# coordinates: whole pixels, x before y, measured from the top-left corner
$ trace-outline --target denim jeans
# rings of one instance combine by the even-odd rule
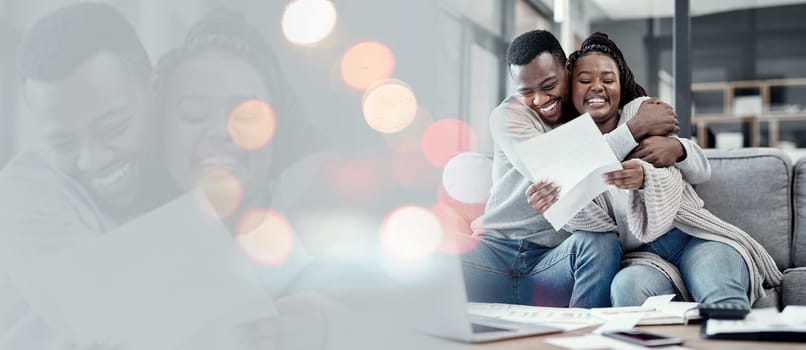
[[[656,240],[637,249],[654,253],[673,264],[678,268],[687,287],[693,298],[700,303],[734,303],[749,307],[749,274],[747,266],[743,258],[735,249],[721,242],[708,241],[693,237],[680,230],[675,228]],[[640,305],[650,296],[675,293],[672,283],[660,271],[647,266],[633,265],[620,270],[612,282],[611,290],[612,306],[633,306]]]
[[[549,248],[524,240],[511,240],[485,236],[475,248],[462,256],[463,268],[469,300],[476,302],[492,302],[546,306],[603,307],[610,305],[610,284],[619,267],[622,254],[621,244],[616,233],[576,232],[557,247]]]

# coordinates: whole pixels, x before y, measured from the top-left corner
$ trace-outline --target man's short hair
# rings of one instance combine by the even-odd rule
[[[131,23],[118,11],[109,5],[97,3],[80,3],[59,9],[36,22],[24,36],[18,52],[18,66],[22,80],[33,80],[50,81],[63,78],[92,56],[105,51],[116,55],[124,62],[129,64],[146,77],[151,73],[151,62]]]
[[[532,30],[521,35],[514,39],[507,49],[507,60],[509,65],[523,66],[529,63],[536,57],[547,52],[551,54],[559,64],[565,65],[566,61],[566,56],[562,47],[554,35],[547,31],[543,30]]]

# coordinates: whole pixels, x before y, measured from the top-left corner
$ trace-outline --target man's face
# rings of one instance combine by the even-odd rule
[[[99,53],[92,56],[64,78],[52,81],[26,81],[25,90],[32,111],[39,117],[38,130],[41,134],[49,157],[58,168],[84,185],[94,196],[117,209],[124,209],[131,206],[141,188],[148,148],[154,143],[151,110],[152,106],[147,81],[143,74],[124,64],[116,55],[109,53]]]
[[[530,62],[524,66],[510,65],[510,71],[516,85],[516,90],[525,104],[535,111],[547,125],[559,125],[563,120],[563,106],[567,102],[568,92],[568,78],[566,69],[549,52],[544,52],[536,57]]]

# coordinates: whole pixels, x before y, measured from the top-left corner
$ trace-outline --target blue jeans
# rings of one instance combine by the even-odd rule
[[[485,236],[474,249],[464,254],[462,259],[469,301],[551,306],[592,307],[604,307],[610,305],[610,284],[619,267],[622,254],[621,244],[616,233],[612,232],[604,233],[578,232],[573,234],[557,247],[549,248],[524,240],[511,240]]]
[[[654,253],[673,264],[678,268],[691,295],[698,303],[734,303],[749,307],[749,274],[747,266],[743,258],[735,249],[721,242],[708,241],[693,237],[680,230],[675,228],[656,240],[637,249]],[[611,286],[612,306],[632,306],[641,305],[647,297],[666,294],[676,294],[672,284],[665,275],[653,268],[646,266],[634,265],[625,268],[618,272]]]

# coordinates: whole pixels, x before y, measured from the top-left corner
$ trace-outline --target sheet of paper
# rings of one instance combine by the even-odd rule
[[[806,320],[802,313],[806,307],[797,307],[787,311],[788,307],[780,314],[775,308],[753,309],[744,320],[709,320],[706,327],[706,334],[711,335],[725,333],[749,333],[773,331],[783,331],[806,332]]]
[[[561,228],[591,200],[609,188],[602,180],[602,175],[608,172],[622,169],[620,162],[615,156],[591,117],[586,113],[565,124],[546,133],[515,145],[516,152],[529,171],[533,182],[548,180],[560,186],[560,194],[556,203],[544,213],[545,217],[557,231]]]
[[[643,315],[637,325],[683,324],[688,320],[700,318],[696,308],[698,304],[693,302],[671,302],[675,295],[662,295],[648,298],[641,306],[629,307],[621,307],[597,308],[591,309],[591,314],[596,317],[606,320],[617,318],[624,314],[637,313]]]
[[[593,317],[588,309],[574,308],[559,308],[490,303],[468,303],[468,313],[475,315],[502,319],[514,322],[530,323],[548,325],[568,331],[589,327],[603,322],[597,318]]]
[[[667,295],[663,295],[648,297],[642,305],[643,308],[658,310],[662,309],[676,296],[673,294],[669,294]]]
[[[607,320],[604,324],[593,331],[594,334],[601,334],[605,332],[623,331],[631,329],[635,327],[644,315],[644,314],[639,312],[637,313],[632,313],[620,314]]]
[[[225,317],[236,322],[276,315],[276,310],[251,262],[244,257],[233,238],[218,220],[200,212],[196,194],[188,194],[120,228],[58,254],[33,259],[24,268],[13,272],[13,276],[19,283],[35,311],[48,320],[60,320],[54,327],[79,345],[100,342],[131,349],[173,349],[201,327],[215,319]]]
[[[629,350],[644,350],[649,349],[658,350],[684,350],[689,349],[681,346],[646,347],[626,342],[596,334],[588,334],[588,335],[565,337],[550,337],[545,340],[546,343],[567,349],[576,350],[593,350],[606,349]]]
[[[806,306],[790,305],[786,306],[781,314],[781,319],[786,323],[795,326],[802,327],[806,328]]]

